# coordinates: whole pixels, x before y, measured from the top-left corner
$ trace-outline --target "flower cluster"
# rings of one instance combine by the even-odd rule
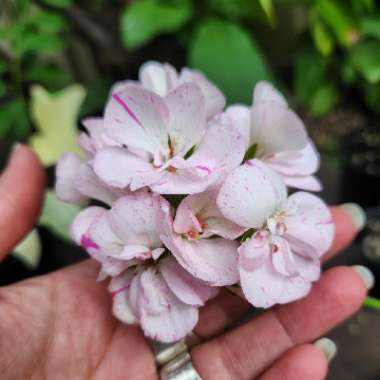
[[[129,324],[139,323],[146,336],[164,342],[176,341],[192,331],[198,320],[198,309],[217,294],[219,287],[234,285],[241,286],[242,293],[253,306],[266,308],[278,303],[285,303],[304,297],[320,274],[320,259],[332,243],[334,227],[329,210],[319,198],[302,190],[287,197],[287,186],[304,190],[319,191],[322,185],[314,176],[319,166],[319,156],[301,120],[289,107],[283,96],[268,83],[262,82],[255,86],[252,106],[235,105],[225,108],[225,99],[221,91],[200,73],[184,68],[179,74],[171,65],[149,62],[140,68],[139,82],[127,81],[117,83],[112,90],[102,118],[90,118],[82,121],[86,131],[80,134],[79,143],[84,152],[85,159],[67,152],[58,163],[56,189],[59,198],[69,203],[79,203],[91,199],[98,202],[79,213],[72,225],[71,232],[73,239],[101,264],[99,281],[111,276],[109,289],[113,297],[113,312],[118,319]]]

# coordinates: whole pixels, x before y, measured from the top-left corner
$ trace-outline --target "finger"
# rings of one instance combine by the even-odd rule
[[[213,300],[209,301],[207,305],[201,310],[199,321],[194,331],[199,337],[204,339],[212,337],[226,329],[232,324],[244,316],[252,307],[247,301],[238,297],[230,292],[224,290]],[[364,223],[359,224],[353,220],[352,213],[347,212],[344,207],[332,207],[331,210],[334,222],[336,226],[334,241],[330,250],[322,259],[326,260],[332,257],[352,242],[361,228],[362,228]]]
[[[289,349],[296,345],[316,339],[358,310],[361,305],[366,294],[366,285],[363,278],[357,271],[347,267],[337,267],[327,271],[315,285],[308,296],[301,300],[288,304],[279,306],[267,311],[258,317],[243,325],[223,335],[193,348],[192,353],[194,363],[203,378],[223,378],[248,379],[258,375]]]
[[[38,215],[42,200],[45,180],[45,174],[35,154],[28,148],[18,144],[13,151],[8,164],[0,179],[0,260],[23,238],[33,225]]]
[[[261,376],[260,375],[259,380],[276,380],[280,379],[295,380],[303,379],[312,380],[324,380],[327,374],[328,364],[326,355],[318,348],[311,344],[303,344],[293,348],[288,351],[270,368]]]

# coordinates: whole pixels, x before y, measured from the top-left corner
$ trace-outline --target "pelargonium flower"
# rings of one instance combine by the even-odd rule
[[[244,294],[249,302],[258,307],[269,307],[277,303],[286,303],[303,297],[309,292],[312,282],[317,280],[320,275],[320,258],[330,247],[334,233],[334,225],[328,208],[318,197],[304,192],[298,192],[286,199],[286,188],[279,176],[266,165],[257,159],[247,162],[228,175],[218,195],[217,203],[222,214],[228,219],[241,226],[252,230],[253,236],[245,241],[239,248],[239,265],[240,283]]]
[[[103,120],[100,118],[89,118],[82,121],[87,132],[82,132],[78,138],[78,143],[81,147],[87,159],[83,160],[77,155],[68,151],[62,156],[57,164],[56,171],[56,181],[55,188],[57,196],[60,200],[70,203],[82,203],[90,198],[98,200],[109,205],[120,196],[126,193],[117,188],[113,188],[103,183],[96,175],[93,170],[92,163],[94,156],[98,150],[107,145],[114,146],[115,142],[107,138],[104,132]]]
[[[163,194],[190,194],[204,191],[222,176],[241,163],[244,153],[244,142],[238,130],[225,120],[216,117],[207,125],[204,97],[200,89],[196,84],[184,83],[163,98],[151,91],[134,85],[126,85],[121,92],[114,93],[106,106],[104,118],[107,136],[122,146],[116,147],[104,147],[96,153],[94,161],[94,170],[101,180],[109,186],[124,189],[129,188],[133,191],[148,186],[155,192]]]
[[[260,82],[255,86],[253,97],[253,104],[251,108],[241,105],[235,105],[228,108],[225,114],[241,132],[245,140],[248,158],[257,158],[263,161],[278,173],[283,179],[286,185],[301,189],[315,191],[321,190],[321,183],[313,176],[319,167],[320,159],[317,151],[313,143],[308,137],[303,123],[297,115],[290,109],[284,97],[268,83]]]
[[[155,265],[144,267],[128,269],[120,275],[112,279],[109,288],[114,297],[113,306],[114,315],[120,320],[128,324],[139,324],[147,337],[167,343],[178,341],[192,331],[198,320],[198,308],[204,305],[206,301],[217,294],[218,289],[209,286],[189,274],[171,257],[166,257]]]
[[[163,64],[153,61],[149,61],[142,65],[139,71],[139,82],[127,80],[127,81],[118,82],[111,91],[111,93],[116,93],[121,91],[127,84],[138,84],[155,93],[161,96],[165,96],[182,84],[187,83],[194,83],[199,86],[203,96],[205,104],[206,118],[210,119],[214,116],[223,111],[226,102],[223,93],[199,71],[187,68],[183,68],[179,74],[172,65],[167,63]]]
[[[84,247],[91,256],[102,264],[100,277],[101,279],[108,275],[116,276],[129,267],[149,259],[157,260],[164,251],[163,244],[160,238],[162,227],[162,207],[168,202],[159,195],[145,192],[139,192],[119,198],[112,206],[110,210],[95,206],[90,207],[78,214],[71,227],[72,237],[78,244]]]
[[[178,207],[173,221],[169,207],[165,207],[166,215],[165,223],[166,231],[160,238],[178,261],[189,273],[213,286],[233,285],[238,281],[237,258],[238,243],[234,240],[244,232],[243,228],[228,220],[221,214],[217,207],[214,192],[208,192],[185,197]]]

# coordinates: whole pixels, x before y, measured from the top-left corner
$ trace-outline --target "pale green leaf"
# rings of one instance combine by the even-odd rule
[[[69,228],[73,220],[77,214],[81,211],[81,207],[77,205],[68,204],[61,201],[57,198],[54,191],[48,190],[45,195],[45,199],[42,211],[39,222],[40,225],[49,228],[52,232],[56,234],[60,237],[64,239],[70,239],[69,234]]]
[[[31,93],[31,116],[37,128],[37,132],[33,134],[30,140],[30,145],[39,156],[45,166],[53,165],[64,152],[69,151],[76,153],[81,154],[77,141],[78,132],[77,125],[79,112],[86,95],[85,87],[79,85],[72,85],[55,94],[51,94],[40,86],[33,86]]]
[[[326,26],[321,20],[319,16],[314,12],[312,12],[310,18],[311,28],[311,32],[315,45],[321,54],[326,56],[330,54],[333,50],[334,42],[330,32]]]
[[[189,56],[190,65],[195,68],[199,69],[203,72],[222,89],[227,96],[230,102],[242,102],[251,103],[252,97],[252,91],[256,83],[261,80],[270,80],[270,73],[263,56],[259,48],[246,30],[234,23],[217,19],[211,19],[200,24],[196,32],[190,49]]]
[[[275,15],[274,8],[272,0],[258,0],[259,3],[264,12],[268,19],[271,25],[274,26],[275,22]]]
[[[365,41],[357,44],[351,49],[350,54],[350,61],[353,68],[364,77],[367,82],[374,84],[380,81],[380,41]]]
[[[121,18],[121,35],[124,46],[131,49],[139,47],[159,34],[174,32],[180,28],[188,21],[192,14],[192,6],[190,0],[173,0],[164,2],[159,0],[140,0],[132,3],[126,8]]]
[[[37,268],[39,264],[41,257],[41,243],[39,235],[37,230],[34,229],[17,245],[12,254],[26,265],[29,269],[33,270]]]

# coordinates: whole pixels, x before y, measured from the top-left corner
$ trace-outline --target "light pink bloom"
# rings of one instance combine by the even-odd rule
[[[71,228],[73,238],[78,244],[83,246],[91,256],[102,264],[102,271],[101,278],[107,275],[114,276],[119,274],[127,268],[148,259],[157,260],[164,251],[160,236],[162,229],[162,207],[167,204],[166,200],[156,194],[151,194],[144,192],[138,192],[120,198],[113,204],[110,210],[99,207],[90,207],[78,214]]]
[[[314,145],[308,137],[305,127],[297,115],[290,109],[284,97],[267,82],[259,82],[254,89],[253,104],[251,108],[241,105],[232,106],[227,109],[225,114],[241,132],[246,142],[246,150],[256,144],[256,151],[255,157],[265,162],[281,175],[286,185],[306,190],[317,191],[321,190],[321,183],[313,176],[319,167],[320,161],[319,155]]]
[[[55,188],[57,196],[60,200],[70,203],[81,203],[91,198],[110,204],[120,196],[126,193],[117,188],[113,188],[100,181],[93,171],[92,164],[92,159],[97,151],[107,145],[115,146],[115,142],[110,140],[103,134],[104,130],[103,121],[101,118],[91,118],[83,120],[83,124],[87,131],[80,134],[77,141],[85,153],[87,158],[86,160],[81,160],[76,154],[68,152],[62,155],[57,164],[56,171],[56,181]]]
[[[223,111],[225,104],[225,98],[222,92],[213,84],[199,71],[186,68],[183,68],[179,74],[174,67],[166,63],[162,64],[154,61],[149,61],[142,65],[139,71],[139,82],[129,81],[118,82],[111,91],[111,93],[116,93],[121,91],[127,84],[138,84],[151,91],[161,96],[165,96],[182,84],[187,83],[193,83],[199,86],[200,89],[204,98],[207,119],[210,119],[217,114]]]
[[[240,283],[244,294],[249,302],[258,307],[269,307],[277,303],[287,303],[303,297],[309,292],[312,282],[318,280],[320,273],[320,257],[330,248],[334,234],[334,225],[328,207],[317,197],[308,193],[298,192],[286,199],[286,189],[278,175],[259,160],[252,160],[232,172],[227,178],[220,191],[217,201],[219,208],[225,217],[242,226],[255,229],[253,236],[245,241],[239,248],[239,265]]]
[[[160,237],[164,243],[178,261],[189,273],[213,286],[221,286],[234,284],[238,281],[237,260],[237,253],[238,243],[233,240],[243,233],[245,229],[226,219],[218,210],[213,193],[203,193],[189,196],[182,201],[177,209],[173,223],[169,208],[166,208],[166,218],[165,223],[166,233]]]
[[[118,143],[121,147],[107,147],[98,151],[94,160],[94,170],[101,180],[110,186],[124,189],[128,187],[133,191],[148,186],[155,192],[163,194],[189,194],[202,192],[228,172],[241,163],[244,153],[244,142],[239,132],[225,120],[216,117],[207,125],[206,120],[204,98],[198,86],[190,83],[184,83],[171,92],[164,98],[144,88],[132,85],[125,86],[121,92],[114,93],[106,107],[104,119],[108,136]]]
[[[138,323],[146,336],[159,341],[167,343],[178,341],[192,331],[198,320],[198,308],[204,305],[205,301],[215,296],[218,292],[218,288],[213,288],[194,278],[188,273],[171,257],[166,257],[153,267],[135,269],[130,269],[112,280],[109,288],[114,297],[113,308],[114,315],[120,320],[128,324]]]

